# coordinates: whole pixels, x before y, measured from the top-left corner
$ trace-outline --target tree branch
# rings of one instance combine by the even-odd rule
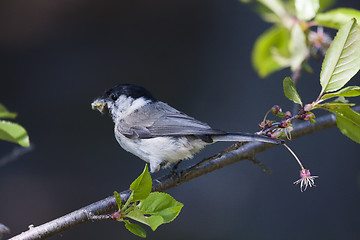
[[[249,159],[253,160],[255,155],[260,152],[264,151],[277,145],[260,143],[258,142],[250,142],[250,143],[239,145],[236,144],[227,150],[213,157],[204,160],[195,165],[192,166],[177,174],[169,174],[153,180],[153,191],[163,191],[177,186],[208,173],[232,164],[241,160]],[[87,206],[44,224],[36,227],[32,227],[28,230],[10,239],[12,240],[39,239],[44,239],[71,228],[79,224],[96,220],[96,215],[102,215],[111,213],[117,210],[117,205],[113,196],[111,196]],[[315,124],[310,124],[308,121],[297,124],[291,134],[293,139],[332,127],[336,126],[336,116],[333,114],[329,114],[325,116],[317,118]],[[130,194],[130,191],[125,191],[120,193],[122,201],[126,201]],[[358,112],[360,111],[360,106],[353,109]]]
[[[6,226],[0,223],[0,240],[1,240],[4,234],[8,234],[10,231],[10,229]]]
[[[0,158],[0,167],[2,167],[9,163],[17,160],[22,156],[34,150],[34,145],[32,142],[31,145],[28,147],[16,147],[8,154]]]

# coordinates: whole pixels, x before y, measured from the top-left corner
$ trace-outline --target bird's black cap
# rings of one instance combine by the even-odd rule
[[[105,98],[110,99],[114,101],[121,95],[123,95],[131,97],[135,99],[142,97],[149,100],[156,101],[157,101],[152,95],[151,93],[144,88],[140,86],[132,84],[119,84],[110,89],[105,92],[104,97]]]

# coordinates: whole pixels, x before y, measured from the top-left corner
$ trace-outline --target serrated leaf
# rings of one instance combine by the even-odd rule
[[[324,104],[327,107],[321,107],[324,109],[334,113],[337,115],[337,120],[336,118],[337,125],[341,132],[348,137],[354,141],[358,143],[360,143],[360,114],[354,111],[350,108],[349,104],[328,105]]]
[[[315,20],[318,24],[327,27],[338,29],[345,24],[349,22],[352,18],[356,18],[358,23],[360,20],[360,11],[355,9],[349,8],[338,8],[324,13],[320,13],[316,15]]]
[[[337,34],[329,48],[323,62],[320,77],[320,81],[322,88],[321,94],[325,92],[331,92],[336,91],[343,87],[360,69],[360,31],[359,27],[356,23],[355,19],[353,19],[347,23],[347,24],[340,28]]]
[[[327,94],[325,94],[320,98],[323,100],[329,99],[335,97],[341,97],[339,96],[346,97],[355,97],[360,95],[360,87],[358,86],[351,86],[344,88],[336,92]]]
[[[16,143],[24,147],[29,147],[30,145],[29,139],[28,135],[26,131],[23,127],[16,123],[14,123],[7,121],[0,121],[0,139]]]
[[[291,53],[290,57],[291,65],[291,69],[293,72],[297,69],[299,68],[299,67],[305,59],[308,54],[308,50],[306,44],[306,39],[304,33],[299,24],[295,24],[292,29],[291,32],[291,36],[290,53]]]
[[[283,81],[283,87],[284,93],[287,98],[295,103],[300,104],[302,107],[302,102],[300,97],[296,90],[294,83],[291,79],[290,77],[286,77]]]
[[[299,19],[307,21],[310,20],[315,17],[316,14],[319,8],[319,0],[295,0],[295,3],[296,15]]]
[[[157,215],[151,216],[153,215],[147,216],[145,216],[138,207],[135,207],[134,209],[127,214],[127,217],[137,221],[146,225],[150,226],[153,231],[155,231],[161,224],[165,223],[163,217]]]
[[[16,118],[17,114],[17,113],[12,112],[8,111],[8,110],[4,105],[0,103],[0,119],[2,119],[7,118],[12,119]]]
[[[114,191],[114,196],[118,206],[118,209],[121,210],[122,202],[120,194],[116,191]]]
[[[290,34],[289,30],[284,27],[276,26],[268,30],[258,37],[255,43],[254,47],[252,51],[252,63],[259,76],[263,78],[274,72],[290,65],[290,62],[281,62],[275,58],[276,56],[280,56],[284,58],[288,58],[290,54],[289,51]]]
[[[130,185],[130,189],[133,193],[133,197],[132,201],[136,201],[144,199],[148,196],[151,191],[152,187],[152,181],[148,168],[147,163],[141,175]]]
[[[129,221],[125,221],[125,226],[129,231],[138,236],[144,238],[146,238],[146,233],[144,229],[140,226],[136,224],[130,223]]]
[[[181,210],[183,206],[183,204],[177,201],[167,193],[152,192],[146,199],[141,201],[139,205],[141,211],[145,214],[149,214],[155,216],[160,216],[164,219],[164,223],[168,223],[172,221],[177,217]]]

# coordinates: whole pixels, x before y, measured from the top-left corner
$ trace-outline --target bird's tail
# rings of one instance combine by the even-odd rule
[[[230,133],[219,135],[212,135],[212,139],[215,141],[232,141],[247,142],[254,141],[267,143],[278,144],[283,144],[284,142],[284,140],[275,138],[272,138],[256,134],[248,133],[242,133],[238,132],[240,133]]]

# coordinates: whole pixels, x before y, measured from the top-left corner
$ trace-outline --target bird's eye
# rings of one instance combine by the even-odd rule
[[[110,98],[114,101],[116,101],[118,99],[118,95],[113,93],[113,94],[110,95]]]

